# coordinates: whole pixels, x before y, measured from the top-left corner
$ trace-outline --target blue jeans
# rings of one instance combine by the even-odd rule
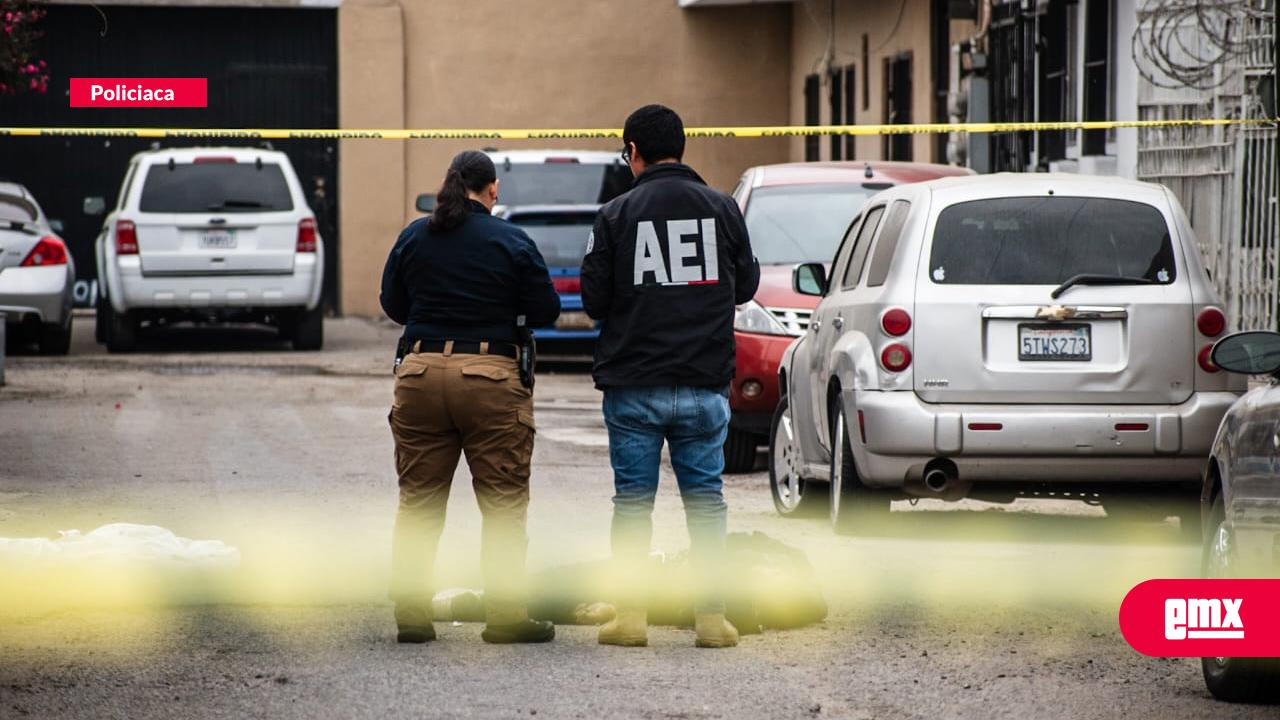
[[[730,414],[727,392],[695,387],[666,386],[658,387],[611,387],[604,390],[603,411],[609,434],[610,456],[615,482],[612,540],[614,558],[625,570],[619,605],[643,606],[648,592],[647,561],[652,535],[652,512],[658,487],[662,445],[666,441],[684,506],[691,543],[691,557],[699,582],[694,591],[696,611],[703,613],[724,613],[723,579],[727,509],[722,493],[723,451]]]

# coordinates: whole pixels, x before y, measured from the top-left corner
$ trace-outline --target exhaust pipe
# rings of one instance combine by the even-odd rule
[[[926,487],[930,490],[936,493],[943,493],[946,489],[952,478],[950,478],[946,472],[938,468],[934,468],[926,471],[923,480]]]
[[[915,497],[939,499],[949,501],[961,500],[968,495],[972,487],[972,481],[960,479],[959,470],[954,460],[944,457],[937,457],[927,462],[922,470],[918,470],[919,474],[909,473],[905,481],[903,489],[907,494]]]
[[[939,494],[943,494],[958,481],[959,477],[958,469],[954,462],[946,458],[936,458],[926,465],[923,475],[923,482],[928,489]]]

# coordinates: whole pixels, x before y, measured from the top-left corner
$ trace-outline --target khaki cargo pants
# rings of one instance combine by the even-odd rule
[[[523,620],[526,602],[524,585],[527,544],[526,526],[531,458],[535,432],[531,391],[521,385],[516,360],[498,355],[445,353],[409,353],[396,370],[394,401],[389,419],[394,439],[400,496],[394,535],[391,598],[398,603],[429,608],[433,591],[432,576],[438,542],[444,525],[448,497],[460,454],[465,452],[482,518],[482,556],[488,623],[505,624]]]

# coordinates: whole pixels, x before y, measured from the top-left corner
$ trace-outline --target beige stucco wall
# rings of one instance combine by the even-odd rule
[[[832,66],[842,67],[852,64],[857,66],[855,115],[857,124],[880,124],[885,122],[885,93],[884,60],[904,52],[912,53],[912,123],[933,122],[933,93],[935,85],[932,70],[929,0],[902,0],[904,4],[871,0],[836,0]],[[791,123],[804,124],[804,77],[818,70],[825,57],[831,35],[830,4],[824,0],[797,0],[793,7]],[[882,159],[882,137],[863,136],[856,139],[857,159]],[[935,156],[932,136],[918,135],[913,138],[913,160],[945,162]],[[863,108],[862,36],[868,35],[869,105]],[[824,73],[819,98],[822,124],[830,121],[829,87]],[[790,155],[793,160],[804,160],[803,138],[793,138],[790,142]],[[820,144],[823,159],[829,159],[830,145],[825,137]],[[954,23],[952,33],[954,38],[962,27],[970,27],[970,23]],[[945,87],[948,78],[938,78],[936,86]]]
[[[373,317],[381,314],[377,296],[380,275],[385,258],[404,223],[406,186],[406,141],[346,139],[339,142],[340,309],[347,314]],[[348,0],[338,13],[340,125],[345,128],[404,128],[405,119],[404,31],[401,7],[395,1]]]
[[[340,122],[343,127],[476,128],[620,127],[629,112],[642,104],[659,101],[680,111],[687,125],[774,125],[788,122],[791,94],[792,7],[778,4],[683,10],[672,0],[471,0],[462,4],[416,0],[346,0],[339,10]],[[340,150],[342,310],[351,315],[378,315],[377,288],[385,255],[403,224],[417,215],[411,206],[416,193],[435,190],[454,152],[489,144],[507,148],[570,147],[588,149],[618,149],[620,141],[420,141],[344,141]],[[746,167],[788,159],[788,140],[774,139],[690,139],[686,158],[713,186],[729,190]]]

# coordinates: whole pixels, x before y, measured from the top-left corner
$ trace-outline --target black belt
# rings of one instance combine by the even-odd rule
[[[455,354],[480,354],[499,355],[518,360],[519,354],[517,347],[509,343],[493,342],[485,343],[488,349],[482,349],[482,343],[474,341],[456,341],[422,340],[414,343],[412,347],[412,352],[419,353],[442,353],[446,351],[446,344],[452,343],[451,352]]]

